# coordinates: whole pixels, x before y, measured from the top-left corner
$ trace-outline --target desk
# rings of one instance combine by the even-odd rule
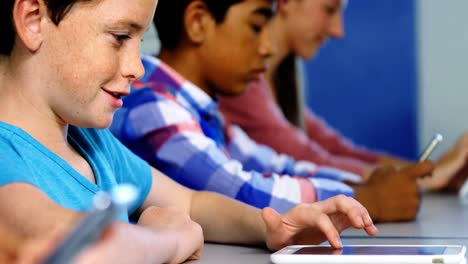
[[[464,238],[468,239],[468,205],[461,203],[457,196],[445,194],[427,194],[423,196],[421,208],[417,220],[413,222],[392,223],[378,224],[379,234],[380,237],[409,237],[432,238],[439,238],[443,237],[450,238]],[[360,230],[350,229],[341,234],[345,237],[350,237],[363,236],[364,232]]]
[[[377,237],[366,237],[361,231],[355,230],[350,230],[343,233],[343,244],[379,244],[383,245],[388,244],[458,244],[465,245],[468,249],[468,207],[461,204],[455,195],[434,194],[424,195],[420,214],[417,221],[405,223],[400,223],[378,224],[379,234]],[[270,252],[264,249],[259,248],[212,244],[207,243],[201,260],[189,262],[192,264],[216,264],[220,263],[227,264],[265,264],[270,263]]]
[[[263,249],[246,247],[210,244],[205,244],[205,248],[201,260],[189,262],[191,264],[266,264],[270,264],[270,252]],[[353,239],[343,239],[343,244],[369,244],[369,243],[377,245],[404,244],[432,244],[436,245],[441,244],[460,244],[465,245],[468,249],[468,239],[414,239],[408,238],[388,239],[374,238],[370,239],[358,238]]]

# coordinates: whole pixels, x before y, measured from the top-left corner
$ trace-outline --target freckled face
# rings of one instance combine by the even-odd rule
[[[131,82],[142,76],[144,72],[140,57],[140,44],[143,33],[148,27],[152,20],[156,6],[157,0],[102,0],[94,1],[77,2],[57,27],[49,20],[44,22],[45,37],[40,50],[43,61],[41,72],[41,80],[45,85],[44,93],[49,106],[59,120],[66,124],[84,127],[104,128],[110,125],[115,110],[122,106],[121,96],[128,94]]]

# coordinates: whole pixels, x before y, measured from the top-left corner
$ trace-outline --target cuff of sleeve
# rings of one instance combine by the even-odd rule
[[[323,166],[324,167],[320,167],[313,175],[313,178],[317,178],[326,179],[337,181],[345,181],[355,183],[361,183],[363,179],[359,175],[345,171],[339,170],[335,168]]]
[[[337,195],[342,194],[350,197],[354,197],[354,190],[349,186],[341,182],[323,178],[311,178],[309,179],[315,187],[317,201],[322,201]]]
[[[152,187],[153,181],[151,167],[148,166],[148,170],[147,174],[143,175],[142,176],[141,184],[139,189],[139,198],[129,209],[129,215],[133,214],[136,210],[141,207],[144,202],[147,198]]]
[[[301,202],[306,203],[312,203],[317,201],[317,195],[316,190],[314,184],[310,180],[298,177],[297,179],[299,183],[300,187],[301,197]]]

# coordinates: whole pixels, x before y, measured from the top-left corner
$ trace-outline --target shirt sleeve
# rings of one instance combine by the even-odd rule
[[[232,125],[229,129],[230,138],[228,148],[231,157],[241,162],[248,169],[249,169],[261,172],[285,174],[290,175],[297,175],[303,177],[325,178],[338,181],[343,181],[360,182],[360,176],[353,173],[326,166],[318,166],[312,162],[304,161],[297,161],[287,155],[277,153],[272,149],[264,145],[258,144],[247,136],[248,135],[237,126]]]
[[[333,167],[361,175],[362,176],[368,164],[358,159],[331,154],[314,140],[308,138],[303,131],[290,124],[274,101],[268,92],[264,80],[251,85],[249,90],[240,96],[236,97],[225,97],[220,99],[220,108],[224,115],[227,121],[240,126],[249,136],[257,142],[269,146],[279,153],[284,153],[298,160],[305,160],[313,162],[318,165]],[[243,107],[246,105],[255,105],[255,112],[251,108]]]
[[[140,207],[146,199],[152,186],[152,174],[150,165],[129,150],[107,130],[101,131],[101,135],[106,142],[105,144],[108,157],[112,164],[117,183],[122,184],[130,184],[138,188],[139,195],[137,200],[128,210],[130,215],[134,213]]]
[[[8,155],[2,154],[0,154],[0,158],[2,162],[0,162],[0,187],[13,183],[25,183],[36,187],[37,183],[32,175],[34,175],[19,157],[15,159],[15,154],[11,153]],[[17,169],[22,168],[24,169]]]
[[[307,108],[305,114],[305,124],[308,137],[318,142],[323,147],[331,153],[337,155],[341,155],[351,157],[370,163],[376,163],[378,160],[381,154],[368,150],[363,147],[355,145],[349,140],[329,126],[324,120],[320,118]]]
[[[204,190],[217,192],[259,208],[270,206],[281,212],[285,212],[296,204],[302,202],[312,202],[326,198],[333,192],[334,194],[343,193],[353,195],[352,190],[342,183],[338,182],[332,188],[328,185],[319,190],[315,186],[316,182],[306,178],[285,176],[275,173],[261,173],[251,170],[246,170],[240,162],[229,158],[228,154],[217,147],[215,142],[204,135],[198,123],[190,113],[176,102],[159,95],[146,88],[137,91],[128,97],[124,108],[118,111],[117,119],[112,126],[112,132],[134,152],[181,184],[196,190]]]

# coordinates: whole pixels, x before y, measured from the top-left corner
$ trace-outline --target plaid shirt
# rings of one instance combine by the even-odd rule
[[[338,194],[353,195],[353,190],[339,180],[358,180],[359,176],[332,168],[318,167],[313,163],[301,161],[297,162],[290,157],[278,154],[268,147],[256,144],[238,127],[224,124],[216,102],[202,90],[186,80],[171,68],[154,57],[143,56],[143,64],[145,68],[145,76],[133,85],[131,94],[124,99],[124,107],[116,112],[111,130],[125,145],[138,155],[176,181],[192,189],[217,192],[259,208],[270,206],[283,213],[300,202],[312,202],[325,199]]]

